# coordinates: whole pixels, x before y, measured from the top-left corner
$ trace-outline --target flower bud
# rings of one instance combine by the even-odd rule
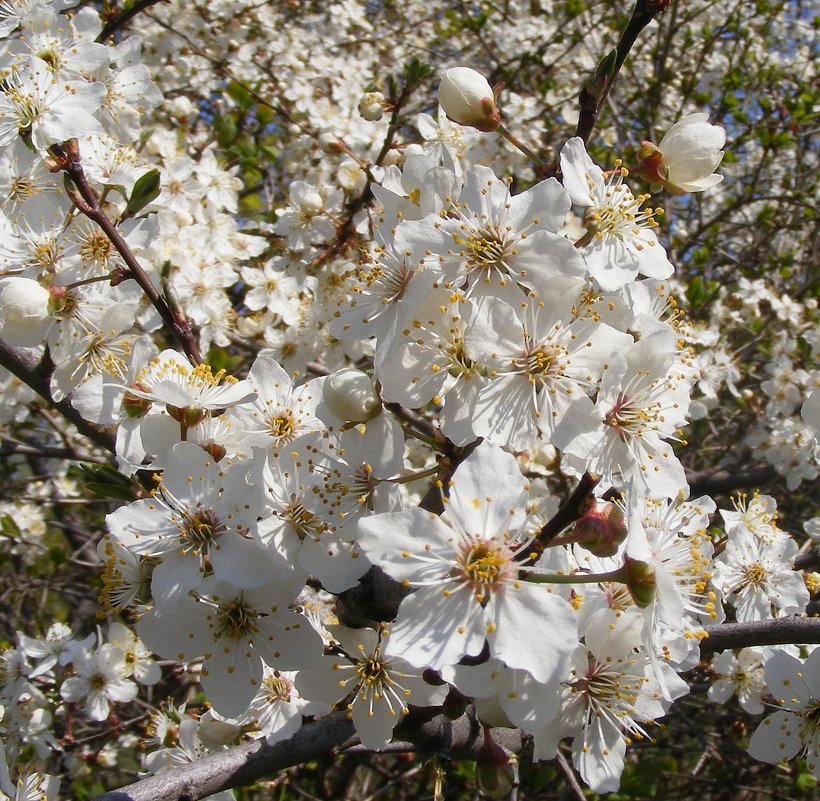
[[[656,590],[656,578],[654,568],[648,563],[625,556],[624,569],[626,576],[626,585],[632,599],[639,608],[646,608],[653,602]]]
[[[320,213],[324,207],[324,201],[319,191],[315,188],[301,182],[296,182],[291,189],[290,196],[291,200],[301,213],[307,217],[313,217]]]
[[[484,727],[484,741],[476,754],[476,784],[483,794],[492,799],[500,799],[508,795],[517,782],[516,766],[504,750],[492,740],[489,728]]]
[[[199,425],[207,416],[207,411],[199,406],[176,407],[166,403],[166,408],[170,416],[175,420],[187,428],[193,428]]]
[[[364,94],[361,98],[358,104],[358,111],[363,118],[368,121],[378,121],[383,117],[385,109],[385,98],[383,94],[377,91]]]
[[[25,347],[32,347],[41,343],[45,335],[51,319],[49,312],[50,293],[35,280],[21,277],[8,277],[0,280],[0,337],[12,346]]]
[[[338,418],[347,422],[358,423],[367,421],[378,415],[381,410],[381,402],[372,380],[366,373],[354,368],[342,368],[328,377],[324,385],[324,400],[330,412]]]
[[[367,185],[368,177],[367,171],[359,164],[351,159],[346,159],[340,165],[336,175],[336,179],[339,185],[344,189],[357,193],[362,192]]]
[[[614,555],[627,533],[627,527],[622,510],[616,505],[612,503],[606,503],[585,513],[576,523],[572,531],[572,537],[577,540],[588,550],[597,556],[605,557]]]
[[[644,141],[638,151],[639,163],[636,172],[651,183],[659,184],[678,194],[686,192],[700,192],[715,186],[723,180],[723,176],[714,174],[724,155],[722,150],[726,140],[725,129],[708,123],[708,114],[696,113],[683,118],[674,124],[664,136],[659,145]]]
[[[474,127],[482,131],[492,131],[498,128],[501,119],[500,112],[496,105],[494,93],[487,80],[481,74],[470,68],[464,67],[455,67],[445,71],[441,77],[438,94],[439,103],[450,120],[462,125]]]

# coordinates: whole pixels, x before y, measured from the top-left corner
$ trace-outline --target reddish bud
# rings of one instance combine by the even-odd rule
[[[579,542],[587,549],[597,556],[605,557],[614,555],[617,551],[620,543],[625,539],[627,532],[627,526],[621,508],[612,503],[606,503],[601,506],[594,508],[583,515],[576,523],[572,531],[572,538]]]

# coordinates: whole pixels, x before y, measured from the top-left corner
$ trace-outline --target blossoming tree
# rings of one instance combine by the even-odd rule
[[[792,792],[811,794],[820,776],[819,521],[816,502],[820,425],[813,188],[811,19],[801,3],[638,0],[627,17],[618,4],[565,1],[302,3],[13,0],[0,5],[0,405],[3,493],[0,503],[0,800],[228,798],[250,784],[310,798],[317,780],[297,766],[325,760],[324,794],[334,796],[329,758],[372,760],[365,780],[349,777],[348,797],[382,792],[536,797],[547,782],[559,793],[691,794],[689,779],[720,785],[717,748],[733,749],[743,783],[772,787],[776,774],[760,764],[791,762]],[[679,752],[661,790],[648,741]],[[674,722],[697,719],[707,746]],[[409,752],[411,770],[386,754]]]

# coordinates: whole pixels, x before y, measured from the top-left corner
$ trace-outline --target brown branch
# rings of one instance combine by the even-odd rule
[[[662,11],[669,5],[670,0],[637,0],[631,17],[614,51],[613,62],[605,64],[604,70],[599,70],[582,90],[579,96],[580,115],[575,135],[581,137],[585,143],[589,140],[602,108],[609,94],[617,76],[637,38],[646,26]],[[609,62],[609,56],[604,60]]]
[[[347,742],[354,743],[355,732],[352,722],[340,711],[320,720],[307,723],[289,740],[270,746],[259,740],[206,756],[188,765],[144,779],[121,789],[98,796],[96,801],[194,801],[224,790],[244,786],[273,773],[342,750]],[[475,759],[481,728],[471,710],[455,722],[440,714],[425,720],[430,711],[419,710],[396,729],[396,739],[409,742],[419,751],[429,754],[444,752],[454,759]],[[706,659],[715,651],[757,645],[820,643],[820,618],[784,618],[750,623],[719,624],[709,630],[709,637],[701,643],[701,651]],[[519,730],[493,729],[493,738],[501,746],[516,754],[523,747],[523,735]]]
[[[260,740],[208,755],[190,764],[149,777],[117,790],[99,795],[94,801],[194,801],[224,790],[244,786],[273,773],[341,750],[346,742],[353,740],[356,731],[344,712],[338,712],[320,720],[304,724],[297,734],[288,740],[271,746]],[[432,719],[414,726],[412,719],[400,726],[400,739],[409,741],[419,750],[429,754],[441,751],[456,759],[475,759],[480,728],[473,716],[466,715],[452,722],[443,715],[437,715]],[[512,751],[520,751],[522,744],[521,732],[505,729],[494,729],[493,736],[496,742]]]
[[[743,489],[758,488],[769,484],[779,477],[776,471],[771,465],[745,471],[737,469],[721,469],[688,475],[691,495],[696,496],[703,494],[729,494],[736,490]]]
[[[78,432],[99,446],[114,454],[115,449],[114,438],[108,433],[83,418],[67,399],[57,402],[52,398],[50,386],[50,379],[54,366],[47,352],[43,354],[34,349],[12,348],[0,339],[0,365],[6,369],[43,398],[46,403],[74,425]]]
[[[189,322],[182,311],[175,313],[165,298],[160,294],[119,231],[104,211],[94,190],[86,179],[76,139],[70,140],[62,145],[54,145],[49,149],[51,154],[56,160],[60,170],[68,175],[76,188],[76,192],[68,192],[80,212],[96,223],[106,235],[120,254],[128,268],[128,277],[134,279],[142,289],[179,345],[192,361],[199,365],[203,361],[194,338]]]
[[[143,11],[160,2],[168,2],[171,0],[137,0],[130,8],[123,11],[112,18],[105,24],[95,41],[99,43],[104,43],[118,31],[124,27],[129,22]]]
[[[798,571],[807,570],[820,565],[820,547],[816,547],[796,556],[794,563],[794,569]]]
[[[709,636],[700,643],[701,655],[707,658],[713,653],[729,649],[768,645],[820,643],[820,618],[791,617],[743,623],[723,623],[706,629]]]

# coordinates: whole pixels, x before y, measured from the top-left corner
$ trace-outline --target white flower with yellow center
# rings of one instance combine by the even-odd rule
[[[321,639],[304,616],[287,608],[301,585],[300,576],[269,567],[267,583],[254,589],[241,589],[212,576],[203,581],[197,594],[188,597],[180,607],[167,614],[145,614],[136,629],[146,645],[165,658],[187,661],[202,658],[201,682],[216,711],[227,718],[244,715],[260,688],[264,673],[264,664],[277,669],[300,669],[314,663],[321,653]]]
[[[295,680],[296,686],[303,697],[330,705],[340,703],[346,708],[364,747],[375,749],[382,748],[391,740],[394,728],[409,711],[409,705],[430,706],[442,704],[449,689],[447,685],[431,686],[423,680],[421,672],[399,657],[390,657],[384,652],[389,633],[385,627],[377,632],[371,629],[347,629],[341,626],[334,626],[328,629],[334,640],[330,653],[309,669],[300,671]]]
[[[674,699],[688,693],[688,686],[668,665],[662,664],[652,670],[650,657],[640,643],[641,617],[636,608],[622,612],[605,609],[593,615],[584,634],[585,643],[574,654],[570,675],[563,688],[560,713],[544,728],[535,732],[534,759],[553,759],[560,740],[568,735],[573,737],[573,762],[584,780],[597,794],[618,790],[627,743],[647,737],[644,723],[661,717]],[[662,693],[654,675],[660,668],[667,691]]]
[[[820,648],[816,648],[803,662],[782,651],[775,652],[765,664],[766,681],[772,694],[782,708],[764,720],[752,736],[749,746],[749,753],[755,758],[772,764],[793,758],[802,752],[806,758],[808,769],[820,779]]]
[[[638,490],[650,496],[671,498],[688,489],[684,469],[668,440],[679,440],[689,404],[690,381],[675,359],[676,340],[671,331],[659,329],[612,355],[603,372],[595,407],[586,418],[583,408],[577,403],[573,415],[566,415],[553,440],[571,458],[573,467],[581,472],[589,470],[602,476],[604,483],[627,483],[633,479]]]
[[[584,264],[576,249],[558,234],[570,207],[569,196],[555,179],[542,181],[519,195],[512,196],[509,183],[496,177],[490,168],[476,165],[468,173],[459,198],[438,214],[431,214],[421,220],[404,222],[396,231],[395,246],[398,252],[407,254],[435,274],[441,283],[449,287],[465,290],[468,295],[474,292],[501,292],[508,299],[517,282],[530,289],[539,289],[558,274],[583,276]]]
[[[628,172],[620,167],[607,174],[594,164],[586,151],[582,139],[575,137],[567,142],[561,152],[561,166],[565,188],[571,197],[573,205],[583,210],[583,222],[589,233],[575,245],[580,248],[590,274],[605,291],[615,291],[635,279],[638,274],[659,279],[667,278],[675,271],[653,229],[659,225],[655,219],[660,210],[641,207],[649,195],[635,196],[623,181]]]
[[[442,518],[418,508],[363,518],[358,522],[358,541],[370,560],[414,592],[403,600],[385,653],[402,656],[415,666],[439,669],[456,664],[463,656],[477,656],[488,642],[490,654],[510,666],[528,671],[538,682],[560,681],[578,637],[573,607],[546,584],[527,583],[515,552],[530,539],[522,530],[526,520],[526,483],[513,456],[491,445],[481,445],[458,467]]]
[[[0,145],[11,145],[19,134],[30,139],[35,148],[41,150],[53,144],[100,131],[100,124],[93,115],[101,105],[106,90],[103,84],[78,81],[67,82],[56,78],[49,65],[39,57],[27,57],[3,71],[0,93]]]
[[[247,484],[247,464],[217,464],[206,451],[189,441],[175,444],[167,463],[162,482],[151,498],[140,499],[107,515],[107,524],[113,537],[136,556],[159,557],[160,562],[153,570],[151,582],[152,595],[157,605],[165,609],[179,605],[190,590],[195,589],[208,571],[243,588],[261,586],[270,574],[273,551],[267,554],[251,537],[262,508],[262,497]]]
[[[724,551],[716,559],[714,565],[715,574],[714,583],[722,592],[726,601],[734,606],[737,620],[741,622],[763,620],[803,613],[809,600],[809,594],[801,574],[792,569],[798,546],[792,538],[785,535],[773,540],[761,539],[742,526],[733,529],[729,534],[729,540]]]

